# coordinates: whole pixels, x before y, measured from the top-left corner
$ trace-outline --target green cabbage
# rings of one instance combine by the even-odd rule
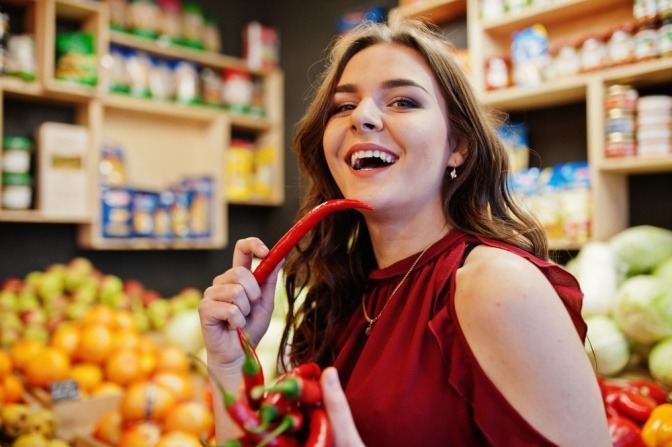
[[[657,266],[654,270],[653,273],[655,276],[660,278],[664,281],[672,288],[672,257],[670,257]]]
[[[616,254],[627,266],[627,272],[628,276],[633,276],[638,274],[649,273],[658,265],[668,258],[672,256],[672,231],[662,228],[645,225],[628,228],[612,237],[609,242]]]
[[[672,388],[672,337],[668,337],[655,345],[649,355],[648,362],[649,370],[654,379],[658,381],[668,388]]]
[[[630,350],[628,341],[625,336],[619,329],[615,322],[611,318],[601,315],[593,315],[585,318],[588,331],[585,346],[586,351],[596,372],[601,375],[610,376],[616,375],[623,370],[628,363],[630,358]]]
[[[624,281],[618,289],[615,307],[613,313],[614,319],[625,335],[632,340],[645,345],[654,343],[668,336],[672,336],[672,288],[659,278],[652,275],[638,275]]]

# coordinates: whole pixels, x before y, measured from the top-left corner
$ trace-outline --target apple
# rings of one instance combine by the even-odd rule
[[[0,290],[0,312],[4,314],[4,313],[8,313],[13,312],[17,309],[18,305],[18,294],[10,290]]]
[[[123,289],[126,294],[134,301],[141,298],[145,291],[144,285],[139,281],[135,279],[128,279],[123,282]]]
[[[94,269],[93,265],[89,259],[82,257],[75,257],[68,262],[66,266],[68,271],[82,277],[93,275]]]
[[[161,295],[157,291],[153,290],[147,290],[143,293],[142,298],[142,302],[145,307],[148,307],[152,302],[163,299]]]
[[[159,299],[151,302],[146,309],[146,314],[153,329],[158,330],[162,329],[167,323],[171,315],[171,307],[167,299]]]
[[[2,282],[2,286],[0,286],[0,290],[5,291],[10,291],[18,294],[22,290],[24,286],[24,282],[21,278],[11,277],[6,279]]]
[[[42,307],[38,298],[34,293],[24,291],[18,296],[16,310],[19,312],[29,309],[37,308]]]
[[[27,287],[31,290],[39,290],[39,285],[44,274],[44,272],[40,271],[32,271],[25,276],[24,281]]]
[[[26,326],[23,333],[23,337],[29,339],[34,339],[42,342],[45,344],[47,344],[49,340],[49,334],[45,325],[41,324],[32,324]]]
[[[66,318],[70,320],[77,320],[83,317],[86,313],[90,306],[86,303],[75,301],[71,301],[67,306],[65,312]]]
[[[102,277],[99,284],[99,299],[101,302],[108,301],[113,301],[115,296],[123,293],[123,281],[118,276],[107,274]]]
[[[45,302],[64,293],[65,289],[64,270],[59,268],[52,268],[52,270],[47,271],[42,275],[40,283],[37,289],[40,297]]]
[[[19,316],[26,326],[35,325],[44,325],[47,319],[45,311],[41,308],[38,307],[24,310],[20,312]]]

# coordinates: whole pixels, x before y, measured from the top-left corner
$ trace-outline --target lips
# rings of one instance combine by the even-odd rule
[[[351,167],[355,170],[370,170],[387,167],[395,163],[399,157],[391,153],[380,146],[367,144],[368,145],[356,145],[351,148],[346,159]]]

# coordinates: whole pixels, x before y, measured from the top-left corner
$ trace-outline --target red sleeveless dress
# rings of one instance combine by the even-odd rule
[[[473,236],[454,230],[428,250],[389,303],[369,336],[364,335],[367,324],[360,309],[339,326],[336,342],[338,355],[335,362],[359,432],[367,447],[391,446],[540,446],[553,445],[528,423],[508,402],[481,369],[467,343],[456,317],[454,299],[456,272],[460,265],[467,244],[481,244],[506,249],[527,259],[538,267],[549,280],[564,303],[574,323],[579,337],[585,339],[586,327],[581,316],[582,293],[576,280],[562,268],[539,259],[522,250],[501,242]],[[378,315],[394,288],[416,259],[416,254],[389,267],[371,272],[366,292],[367,314]]]

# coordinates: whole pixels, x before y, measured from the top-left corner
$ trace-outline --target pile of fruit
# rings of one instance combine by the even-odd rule
[[[32,408],[25,404],[21,403],[13,403],[0,406],[0,445],[15,447],[67,447],[70,445],[63,440],[55,437],[57,424],[55,416],[50,410],[39,408]]]
[[[33,338],[46,342],[50,335],[62,322],[80,319],[90,307],[99,304],[118,309],[124,309],[131,313],[140,332],[161,330],[176,315],[187,309],[195,309],[203,296],[197,288],[188,288],[171,297],[163,297],[156,291],[146,287],[139,281],[132,279],[123,280],[116,275],[103,273],[96,269],[87,258],[77,257],[64,264],[52,264],[43,271],[32,271],[23,278],[5,278],[0,287],[0,347],[9,348],[20,338]]]

